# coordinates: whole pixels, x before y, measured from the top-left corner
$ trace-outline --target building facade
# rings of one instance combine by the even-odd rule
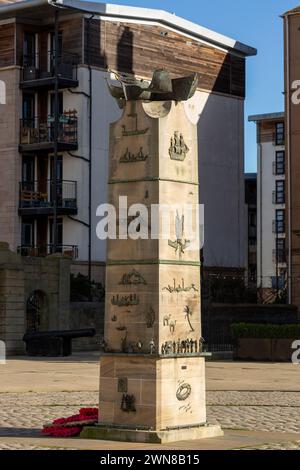
[[[264,292],[265,300],[268,300],[268,296],[281,295],[286,288],[287,274],[286,245],[286,205],[285,188],[286,184],[285,165],[285,120],[284,113],[275,113],[248,117],[250,121],[255,122],[257,127],[257,249],[257,284]]]
[[[256,285],[257,281],[257,173],[245,173],[245,192],[246,214],[246,273],[248,284]]]
[[[300,25],[300,6],[283,14],[284,34],[284,63],[285,85],[286,143],[286,152],[287,158],[286,173],[287,177],[286,200],[286,221],[288,229],[287,244],[288,270],[288,288],[289,302],[294,304],[300,307],[300,191],[299,186],[300,164],[299,156],[300,146],[300,102],[299,97],[300,63],[299,59],[300,55],[299,35]]]
[[[244,188],[244,136],[243,121],[244,113],[246,57],[257,53],[252,48],[163,11],[69,0],[27,0],[0,4],[0,240],[8,242],[11,250],[17,250],[24,256],[43,256],[58,250],[74,258],[73,268],[99,280],[103,279],[106,245],[96,237],[97,207],[107,201],[106,188],[108,162],[109,124],[119,118],[122,112],[109,94],[105,80],[113,76],[111,70],[133,74],[141,78],[150,79],[154,68],[167,68],[173,76],[187,75],[195,72],[199,73],[199,87],[194,98],[200,111],[199,128],[199,163],[200,201],[205,207],[205,227],[204,264],[209,269],[245,269]]]

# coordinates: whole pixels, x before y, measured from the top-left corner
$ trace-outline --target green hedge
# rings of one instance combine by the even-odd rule
[[[286,339],[284,338],[300,339],[300,324],[273,325],[271,324],[256,324],[240,323],[238,324],[232,324],[231,327],[232,334],[234,338],[266,338],[270,339],[279,338]]]

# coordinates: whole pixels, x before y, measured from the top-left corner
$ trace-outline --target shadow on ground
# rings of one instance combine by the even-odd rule
[[[0,427],[0,438],[3,437],[40,437],[42,436],[41,431],[41,429],[37,428],[27,428],[7,427]]]

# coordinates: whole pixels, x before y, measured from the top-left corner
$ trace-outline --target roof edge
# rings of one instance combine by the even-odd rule
[[[298,7],[294,7],[296,8],[291,9],[280,15],[282,17],[288,16],[296,14],[299,14],[300,12],[300,6]]]
[[[248,122],[256,122],[266,120],[273,120],[278,119],[285,118],[285,113],[283,112],[278,112],[276,113],[268,113],[256,115],[250,115],[248,118]]]
[[[163,10],[120,5],[105,3],[101,3],[78,0],[27,0],[9,4],[0,5],[0,16],[3,12],[8,13],[47,4],[61,8],[67,8],[88,13],[92,13],[96,15],[117,18],[149,21],[158,22],[199,39],[223,48],[237,52],[245,56],[254,56],[258,53],[256,49],[233,39],[206,28],[176,15]]]

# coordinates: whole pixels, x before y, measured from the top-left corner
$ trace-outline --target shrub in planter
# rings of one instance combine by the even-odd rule
[[[300,338],[300,324],[287,324],[283,325],[263,324],[257,324],[239,323],[231,325],[232,335],[234,339],[241,338],[261,338],[274,339],[278,338],[282,339],[295,338]]]
[[[295,339],[300,339],[300,324],[275,325],[253,324],[239,323],[241,324],[233,324],[231,327],[234,340],[234,358],[240,360],[283,361],[290,361],[293,351],[291,347],[292,343]]]

